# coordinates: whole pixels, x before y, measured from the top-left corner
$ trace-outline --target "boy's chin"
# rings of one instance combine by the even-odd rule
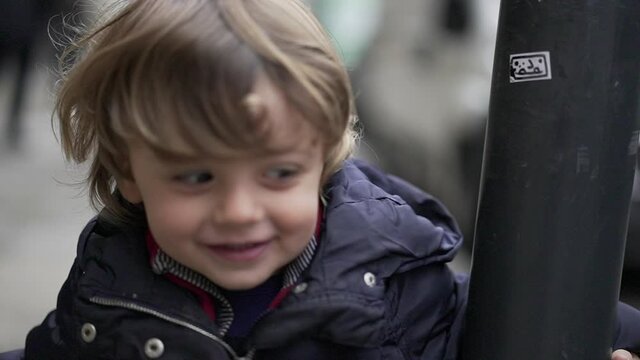
[[[223,276],[216,276],[208,277],[208,279],[221,288],[230,291],[239,291],[252,289],[266,282],[273,274],[253,274],[241,273],[239,274],[226,274]]]

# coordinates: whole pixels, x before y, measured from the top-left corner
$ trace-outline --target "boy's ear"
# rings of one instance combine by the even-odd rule
[[[142,198],[141,193],[138,186],[133,177],[120,177],[117,182],[118,189],[123,197],[129,202],[133,204],[137,204],[142,203]]]
[[[133,204],[138,204],[142,202],[142,197],[139,189],[135,181],[132,177],[121,177],[117,182],[118,189],[123,197],[129,202]]]
[[[131,170],[131,166],[129,160],[125,158],[120,158],[119,163],[121,164],[120,173],[116,181],[118,189],[121,195],[129,202],[133,204],[138,204],[142,202],[142,197],[138,186]]]

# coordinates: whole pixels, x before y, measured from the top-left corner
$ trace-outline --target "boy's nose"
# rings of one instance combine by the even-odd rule
[[[244,224],[258,221],[262,215],[263,211],[256,196],[249,190],[241,187],[234,187],[226,190],[223,194],[218,194],[215,204],[214,215],[214,219],[217,223],[228,224]]]

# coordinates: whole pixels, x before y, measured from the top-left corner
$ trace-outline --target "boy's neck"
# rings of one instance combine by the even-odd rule
[[[227,337],[246,337],[255,323],[260,317],[264,313],[269,309],[273,300],[278,294],[282,288],[283,276],[281,272],[279,272],[261,284],[254,288],[245,290],[227,290],[221,289],[221,292],[231,305],[234,315],[234,320],[230,328],[227,333]]]

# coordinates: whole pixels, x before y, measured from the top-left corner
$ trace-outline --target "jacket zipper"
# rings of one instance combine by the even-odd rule
[[[202,335],[216,342],[222,346],[234,360],[252,360],[255,351],[250,351],[245,357],[238,356],[232,347],[219,337],[190,323],[165,314],[153,309],[142,306],[136,303],[124,301],[119,299],[108,298],[97,296],[93,296],[89,300],[93,303],[105,306],[119,307],[147,314],[186,328]]]

